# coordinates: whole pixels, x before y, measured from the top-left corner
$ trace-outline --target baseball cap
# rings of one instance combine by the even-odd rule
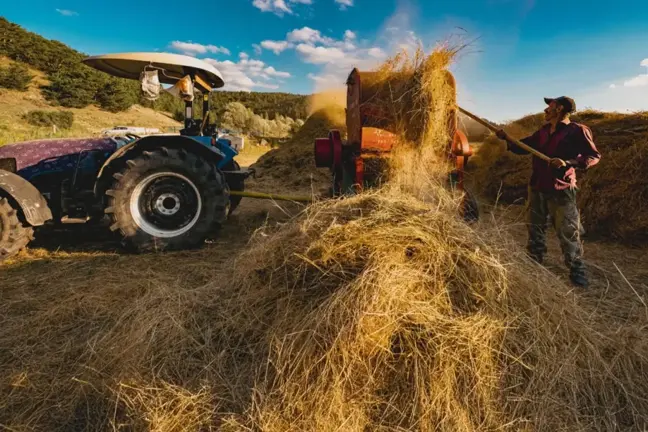
[[[556,98],[544,98],[545,103],[548,105],[553,101],[560,105],[564,107],[565,111],[569,113],[576,111],[576,106],[575,102],[572,98],[565,96],[561,96]]]

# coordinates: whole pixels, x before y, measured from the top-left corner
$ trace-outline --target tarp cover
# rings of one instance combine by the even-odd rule
[[[158,99],[159,97],[161,86],[157,70],[152,70],[150,71],[144,71],[140,74],[140,78],[142,95],[145,99],[153,101]]]
[[[185,101],[189,102],[193,101],[194,97],[194,88],[193,83],[191,78],[188,74],[181,79],[174,85],[166,91],[175,96],[180,98]]]

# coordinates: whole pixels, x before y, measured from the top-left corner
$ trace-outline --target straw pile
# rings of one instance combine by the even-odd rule
[[[247,349],[259,355],[254,403],[246,412],[245,426],[251,430],[465,430],[641,430],[648,422],[646,342],[641,340],[641,325],[621,327],[602,316],[602,311],[615,305],[585,305],[554,276],[526,259],[521,249],[508,241],[494,228],[475,231],[453,217],[450,199],[427,204],[396,192],[384,191],[334,203],[314,205],[297,223],[270,236],[238,259],[246,264],[232,298],[221,296],[224,312],[238,310],[228,329]]]
[[[648,348],[643,334],[648,323],[647,314],[620,312],[620,302],[581,298],[546,270],[533,262],[493,222],[476,227],[465,224],[456,214],[458,203],[430,166],[425,179],[405,172],[381,189],[351,198],[316,203],[282,226],[260,229],[245,251],[216,270],[206,256],[172,254],[154,258],[161,268],[178,268],[177,275],[127,266],[128,257],[87,258],[86,262],[44,266],[48,277],[20,276],[20,265],[5,272],[0,309],[0,424],[12,430],[120,430],[179,431],[190,430],[261,431],[308,430],[383,431],[570,430],[642,430],[648,427]],[[400,153],[395,167],[419,168],[423,155],[435,153],[443,133],[409,145],[410,154]],[[641,297],[622,297],[631,311],[644,311]]]
[[[257,170],[258,186],[269,192],[276,192],[277,190],[310,192],[314,188],[316,194],[330,186],[330,174],[328,169],[319,169],[315,168],[314,151],[314,143],[316,138],[327,137],[331,129],[337,129],[345,134],[344,108],[338,105],[331,104],[319,107],[312,113],[297,133],[287,142],[263,155],[252,167]]]
[[[602,154],[601,162],[586,173],[577,173],[579,184],[578,204],[582,212],[582,220],[587,233],[614,239],[629,243],[646,243],[648,239],[648,219],[645,215],[648,201],[648,178],[644,175],[648,170],[648,113],[639,113],[631,115],[586,111],[572,117],[572,121],[581,122],[592,129],[597,147]],[[526,199],[528,182],[531,174],[531,157],[522,157],[506,152],[504,143],[491,135],[478,150],[471,162],[472,167],[471,180],[474,189],[481,192],[486,198],[506,203],[522,203]],[[511,136],[522,138],[529,135],[543,124],[542,114],[524,117],[503,127]]]
[[[361,74],[362,90],[360,103],[363,108],[375,114],[372,118],[368,118],[364,125],[368,127],[379,127],[403,137],[403,139],[418,146],[445,145],[442,135],[447,139],[447,125],[455,108],[455,87],[453,77],[447,72],[447,68],[461,47],[457,48],[444,47],[426,55],[420,47],[411,56],[405,51],[400,52],[380,66],[376,71]]]
[[[493,227],[474,230],[452,215],[452,201],[439,189],[439,201],[425,203],[392,190],[316,205],[284,228],[257,236],[249,250],[235,259],[232,272],[212,275],[213,283],[191,286],[153,272],[116,274],[108,260],[53,266],[48,276],[64,282],[52,290],[37,282],[3,286],[0,362],[2,369],[0,423],[13,430],[105,430],[110,429],[168,431],[219,429],[276,431],[285,430],[641,430],[648,426],[646,319],[614,320],[620,304],[582,300],[544,269],[525,259],[523,252]],[[167,265],[189,270],[179,258],[169,257]],[[639,299],[628,298],[626,308],[640,306]]]

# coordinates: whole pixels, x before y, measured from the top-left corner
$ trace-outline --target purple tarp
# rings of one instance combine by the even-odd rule
[[[0,146],[0,159],[5,158],[16,158],[17,171],[33,166],[46,159],[54,158],[58,158],[69,155],[77,155],[81,152],[95,150],[104,151],[110,153],[114,152],[117,147],[117,143],[113,140],[109,138],[91,138],[71,139],[51,139],[30,141]]]

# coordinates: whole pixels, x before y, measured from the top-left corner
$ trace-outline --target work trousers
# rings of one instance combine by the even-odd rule
[[[580,217],[576,202],[576,189],[562,191],[542,192],[529,188],[528,205],[528,250],[531,256],[540,262],[547,251],[546,240],[546,231],[549,217],[559,239],[565,264],[570,270],[572,274],[584,275],[585,265],[582,258],[583,254],[583,249],[581,237],[583,233]]]

